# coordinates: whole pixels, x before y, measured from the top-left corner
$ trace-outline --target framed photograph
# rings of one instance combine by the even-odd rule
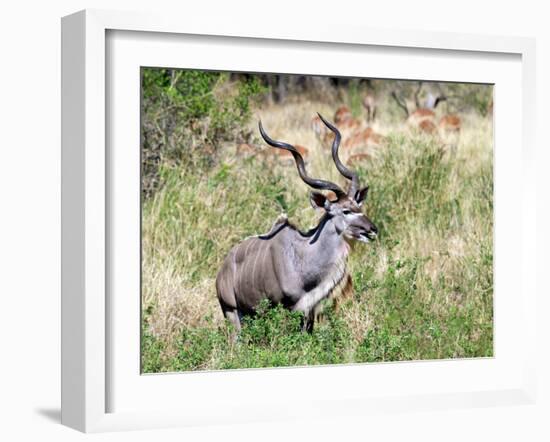
[[[83,432],[364,415],[381,408],[390,411],[533,403],[535,392],[534,334],[535,330],[533,157],[534,147],[534,42],[530,39],[331,27],[313,25],[302,28],[195,20],[181,24],[169,17],[102,11],[83,11],[62,19],[62,422]]]

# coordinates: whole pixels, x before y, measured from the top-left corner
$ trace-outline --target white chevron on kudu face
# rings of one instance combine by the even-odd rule
[[[231,249],[223,263],[216,280],[217,295],[225,317],[240,331],[242,316],[254,314],[259,303],[266,298],[273,304],[281,304],[290,309],[304,313],[304,329],[311,331],[317,314],[321,311],[322,300],[336,297],[351,287],[351,278],[346,269],[347,258],[350,251],[349,243],[353,241],[368,242],[376,237],[377,229],[361,210],[362,204],[367,195],[368,185],[360,189],[358,175],[344,166],[337,155],[341,137],[338,129],[319,115],[319,119],[336,135],[332,146],[332,157],[339,172],[350,181],[349,191],[344,192],[336,183],[308,177],[302,156],[292,145],[271,139],[259,124],[261,135],[270,146],[290,151],[294,158],[301,179],[312,188],[320,190],[331,190],[337,197],[333,201],[320,192],[312,192],[310,200],[313,207],[322,210],[323,214],[317,226],[307,232],[302,232],[292,225],[285,216],[280,216],[267,234],[247,238]]]

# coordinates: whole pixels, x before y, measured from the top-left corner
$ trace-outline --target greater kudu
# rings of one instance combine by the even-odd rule
[[[348,285],[351,289],[351,280],[346,268],[346,264],[351,242],[357,240],[366,243],[377,236],[377,227],[361,212],[361,206],[367,195],[368,186],[360,187],[358,175],[343,165],[339,158],[338,153],[341,137],[339,130],[319,115],[324,124],[335,134],[332,149],[332,158],[339,172],[351,182],[347,193],[335,183],[307,176],[303,158],[295,147],[287,143],[271,139],[264,130],[260,121],[259,128],[262,138],[271,146],[289,151],[293,156],[301,179],[313,189],[332,191],[336,197],[332,200],[320,192],[311,192],[310,199],[313,208],[323,210],[323,214],[317,226],[307,232],[302,232],[292,225],[285,216],[280,216],[267,234],[249,237],[231,249],[224,261],[216,280],[217,295],[224,315],[239,332],[243,315],[253,314],[260,301],[267,299],[273,304],[281,304],[287,308],[304,313],[304,329],[311,331],[321,303],[324,299],[337,296]]]

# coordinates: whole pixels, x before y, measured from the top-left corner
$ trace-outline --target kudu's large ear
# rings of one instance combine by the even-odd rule
[[[368,193],[369,187],[368,185],[357,191],[354,197],[354,198],[357,203],[357,204],[361,205],[366,198]]]
[[[321,193],[312,191],[314,192],[310,192],[310,202],[313,208],[316,209],[323,209],[328,210],[330,206],[330,202],[326,196]]]

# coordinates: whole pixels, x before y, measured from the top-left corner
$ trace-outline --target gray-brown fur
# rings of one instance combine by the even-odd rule
[[[290,309],[300,311],[305,315],[305,329],[311,330],[322,301],[343,291],[350,290],[351,280],[346,268],[347,257],[350,250],[350,243],[356,240],[366,242],[376,237],[377,229],[361,211],[361,205],[367,194],[368,187],[359,189],[357,176],[340,163],[337,154],[340,139],[338,130],[323,120],[336,135],[333,147],[333,157],[338,170],[352,182],[347,193],[341,190],[336,184],[311,178],[306,174],[303,160],[298,152],[290,145],[272,140],[265,133],[260,125],[261,134],[269,145],[288,150],[292,153],[297,164],[299,174],[306,183],[317,189],[333,191],[338,199],[331,201],[320,192],[311,192],[311,203],[314,208],[324,211],[319,224],[308,232],[301,232],[284,217],[277,219],[268,233],[248,238],[232,248],[225,259],[216,279],[216,288],[221,307],[225,316],[239,330],[242,316],[252,314],[263,299],[267,299],[273,304],[281,304]]]

